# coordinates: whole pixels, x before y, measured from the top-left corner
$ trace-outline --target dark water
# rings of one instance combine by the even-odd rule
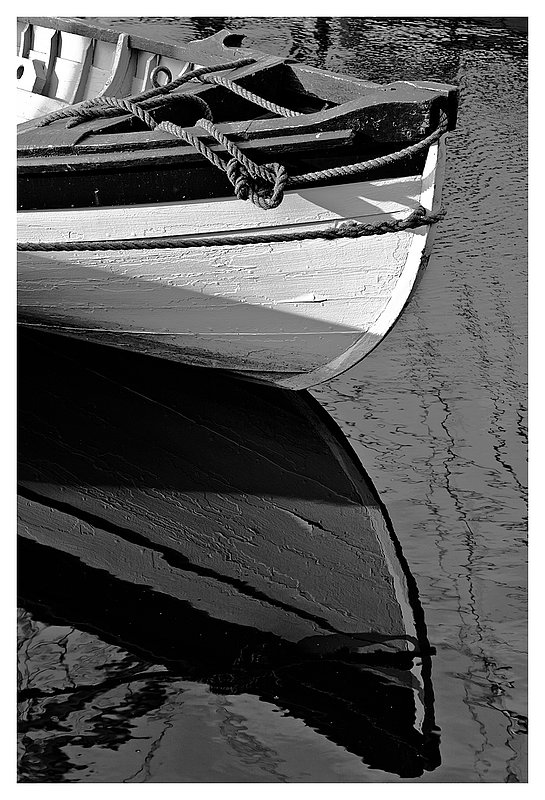
[[[253,45],[273,53],[295,56],[311,64],[382,82],[404,79],[430,79],[457,84],[462,92],[458,129],[449,139],[445,199],[449,216],[438,228],[432,258],[413,299],[389,337],[360,366],[312,392],[346,434],[364,464],[386,506],[419,590],[431,644],[437,649],[433,662],[434,712],[440,740],[440,764],[411,780],[430,782],[524,782],[526,778],[526,128],[526,38],[519,25],[457,19],[198,19],[148,18],[137,23],[151,33],[167,30],[172,37],[197,38],[227,27],[247,32]],[[405,780],[395,769],[373,769],[359,756],[252,692],[233,693],[173,675],[167,668],[75,625],[57,625],[21,610],[21,683],[37,691],[24,694],[21,706],[20,781],[398,782]]]

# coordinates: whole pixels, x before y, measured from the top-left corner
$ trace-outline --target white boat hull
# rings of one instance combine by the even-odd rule
[[[19,320],[23,324],[191,364],[228,370],[247,377],[293,389],[307,388],[335,376],[361,360],[383,339],[402,312],[430,250],[433,226],[424,226],[399,232],[358,238],[323,239],[162,250],[113,251],[25,252],[18,253]],[[18,241],[41,243],[60,241],[126,239],[166,236],[242,235],[255,232],[309,230],[349,221],[372,222],[405,217],[419,205],[434,212],[439,208],[444,162],[444,142],[431,146],[422,176],[371,181],[288,192],[279,208],[268,212],[234,198],[142,206],[19,212]]]

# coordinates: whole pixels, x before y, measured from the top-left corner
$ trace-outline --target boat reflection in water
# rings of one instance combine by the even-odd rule
[[[206,684],[217,695],[251,695],[271,704],[364,761],[368,766],[410,779],[439,766],[439,735],[434,723],[430,650],[416,590],[381,502],[341,433],[310,395],[260,386],[148,358],[31,331],[19,336],[19,589],[21,613],[21,780],[82,780],[65,751],[76,746],[117,748],[132,737],[130,725],[116,726],[112,721],[127,713],[126,697],[116,710],[101,715],[96,694],[143,672],[149,685],[155,675],[158,692],[145,702],[163,703],[165,681],[182,679]],[[45,665],[55,680],[43,684]],[[92,665],[94,652],[99,653],[100,669]],[[110,665],[106,652],[117,654]]]

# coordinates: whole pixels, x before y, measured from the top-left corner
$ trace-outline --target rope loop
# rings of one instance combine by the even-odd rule
[[[157,98],[152,109],[157,113],[157,118],[161,119],[165,114],[175,104],[187,105],[190,111],[194,110],[194,116],[184,119],[183,125],[188,127],[196,125],[199,119],[204,119],[208,121],[212,121],[213,117],[212,111],[209,105],[204,99],[197,95],[191,94],[172,94]],[[139,106],[143,107],[144,103]]]
[[[232,184],[237,198],[241,200],[248,200],[264,210],[269,210],[278,207],[283,200],[285,187],[288,181],[288,176],[286,168],[278,163],[264,165],[271,177],[270,181],[266,181],[258,176],[252,176],[243,164],[234,157],[224,166],[228,178]]]

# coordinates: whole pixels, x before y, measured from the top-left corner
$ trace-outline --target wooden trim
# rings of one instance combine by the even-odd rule
[[[74,89],[73,95],[70,102],[73,104],[77,103],[83,100],[85,96],[85,89],[89,75],[90,66],[91,66],[94,48],[94,40],[89,38],[85,51],[84,57],[82,61],[81,69],[77,83]]]
[[[33,28],[31,24],[27,23],[24,27],[21,33],[19,47],[18,51],[18,55],[23,58],[28,58],[28,54],[31,48],[32,36]]]
[[[150,76],[153,70],[159,63],[159,55],[156,53],[149,53],[146,59],[142,81],[138,91],[141,92],[147,91],[152,88],[151,80]]]
[[[98,96],[123,96],[124,92],[124,85],[127,79],[127,72],[130,64],[132,52],[129,41],[129,36],[122,32],[118,37],[116,45],[114,60],[110,76]]]
[[[32,59],[17,57],[17,89],[38,95],[42,95],[46,77],[45,68],[43,63],[37,59]],[[21,77],[18,76],[21,71]]]
[[[108,134],[98,137],[86,137],[77,127],[64,134],[72,142],[64,147],[58,144],[58,130],[46,128],[39,128],[29,144],[24,143],[19,146],[20,174],[27,174],[29,167],[41,166],[40,171],[50,172],[60,168],[61,173],[66,163],[77,169],[85,169],[90,166],[102,169],[111,163],[116,169],[132,163],[140,165],[144,158],[148,165],[159,162],[165,157],[192,161],[203,158],[196,149],[183,140],[172,137],[169,133],[158,130],[151,140],[148,131],[117,134]],[[337,148],[350,146],[353,138],[353,131],[348,129],[282,136],[260,139],[258,143],[251,141],[243,141],[236,144],[240,150],[248,153],[253,149],[265,152],[283,151],[291,156],[304,151],[315,152],[324,148]],[[202,138],[213,152],[227,155],[225,148],[204,134]],[[180,152],[172,153],[174,147]],[[81,144],[77,142],[83,136]]]
[[[60,40],[60,31],[53,31],[50,37],[48,51],[44,62],[45,66],[45,82],[42,90],[42,94],[55,98],[55,94],[51,94],[51,85],[54,72],[55,63],[58,55],[58,51]],[[34,26],[33,33],[35,32],[35,28],[39,26]],[[31,54],[33,50],[32,47],[30,50]]]

